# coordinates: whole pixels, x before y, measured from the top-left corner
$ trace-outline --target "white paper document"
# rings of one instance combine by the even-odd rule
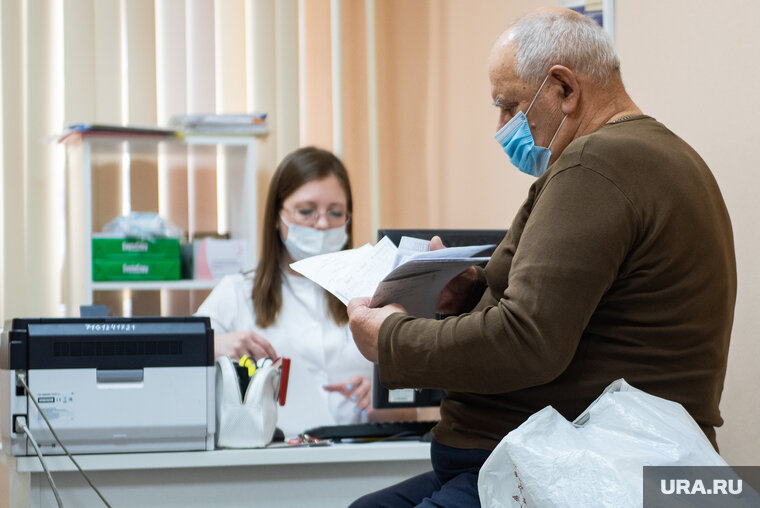
[[[345,304],[354,297],[371,296],[370,307],[377,307],[392,303],[400,304],[412,315],[419,317],[434,317],[438,295],[450,280],[470,266],[487,261],[489,257],[471,257],[493,246],[489,245],[454,247],[430,251],[428,241],[403,236],[398,248],[386,236],[374,246],[367,244],[359,248],[311,257],[291,264],[291,268],[318,284],[341,300]]]

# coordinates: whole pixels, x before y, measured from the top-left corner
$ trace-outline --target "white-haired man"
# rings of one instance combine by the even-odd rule
[[[350,325],[359,350],[379,366],[381,380],[386,387],[439,387],[450,391],[441,406],[442,421],[435,428],[430,452],[434,471],[357,500],[356,506],[478,506],[477,474],[482,463],[502,437],[548,404],[572,421],[612,381],[621,377],[637,388],[682,403],[716,447],[714,427],[722,423],[718,407],[724,379],[736,291],[736,271],[731,224],[721,193],[708,167],[692,148],[656,120],[642,114],[623,88],[617,57],[607,35],[589,19],[566,9],[543,9],[516,21],[495,43],[488,64],[493,99],[500,112],[497,138],[517,169],[538,177],[505,237],[484,269],[463,274],[440,299],[461,314],[442,320],[416,319],[394,305],[370,310],[367,299],[355,299],[349,306]]]

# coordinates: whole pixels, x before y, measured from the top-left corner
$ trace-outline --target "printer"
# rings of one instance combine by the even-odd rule
[[[98,317],[94,318],[60,318],[14,319],[6,323],[0,348],[0,414],[4,448],[14,455],[34,455],[34,450],[25,433],[16,424],[16,417],[22,416],[43,454],[59,454],[63,452],[17,376],[21,377],[61,441],[71,453],[94,453],[209,450],[214,448],[215,416],[215,370],[213,348],[213,334],[208,317]]]

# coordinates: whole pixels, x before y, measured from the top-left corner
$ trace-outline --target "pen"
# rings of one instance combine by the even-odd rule
[[[239,361],[239,365],[248,369],[248,376],[251,377],[253,376],[256,370],[256,365],[254,361],[249,357],[247,355],[243,355]]]

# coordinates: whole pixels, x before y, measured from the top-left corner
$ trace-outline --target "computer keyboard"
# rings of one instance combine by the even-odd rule
[[[343,439],[388,439],[386,440],[421,438],[430,431],[437,421],[400,421],[398,422],[375,422],[344,425],[324,426],[308,429],[303,433],[317,439],[330,439],[336,441]]]

